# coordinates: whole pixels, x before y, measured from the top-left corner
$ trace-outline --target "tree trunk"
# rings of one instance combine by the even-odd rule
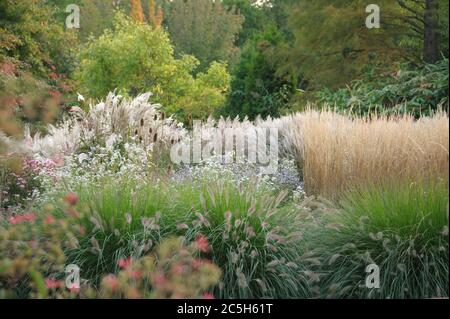
[[[439,50],[438,19],[438,0],[426,0],[424,16],[424,43],[423,47],[424,51],[424,60],[428,63],[436,63],[439,59]]]

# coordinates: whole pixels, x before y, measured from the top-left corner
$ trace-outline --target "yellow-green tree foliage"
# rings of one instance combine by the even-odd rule
[[[204,118],[208,116],[224,104],[226,95],[229,87],[230,77],[226,70],[226,65],[222,63],[213,63],[205,73],[200,73],[195,78],[192,74],[199,62],[195,57],[186,55],[179,59],[175,59],[173,48],[167,33],[163,28],[155,28],[148,25],[136,22],[122,14],[118,13],[115,19],[114,29],[106,30],[104,34],[97,39],[90,41],[81,53],[81,62],[77,77],[80,81],[84,89],[84,93],[91,97],[102,98],[110,92],[116,89],[123,95],[133,96],[146,92],[154,93],[152,100],[162,104],[166,112],[176,115],[179,119],[184,120],[191,116],[195,118]]]

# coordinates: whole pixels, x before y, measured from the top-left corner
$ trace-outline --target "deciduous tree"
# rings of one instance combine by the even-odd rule
[[[238,50],[235,44],[237,36],[242,27],[243,19],[233,8],[225,8],[220,1],[204,0],[173,0],[170,5],[170,11],[167,17],[167,26],[177,55],[188,54],[193,55],[200,60],[200,70],[204,70],[212,61],[219,61],[232,62],[237,56]]]

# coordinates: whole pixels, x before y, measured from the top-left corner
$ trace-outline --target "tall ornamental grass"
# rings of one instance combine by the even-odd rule
[[[411,116],[385,117],[371,117],[353,118],[328,111],[306,111],[292,116],[286,123],[284,133],[302,169],[307,192],[335,198],[353,186],[399,179],[414,181],[440,178],[448,180],[449,166],[449,123],[448,116],[444,113],[438,113],[430,117],[424,117],[416,120]]]

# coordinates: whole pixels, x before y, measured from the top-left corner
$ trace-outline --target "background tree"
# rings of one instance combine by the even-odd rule
[[[114,15],[116,10],[121,10],[125,12],[131,12],[131,0],[80,0],[76,1],[72,0],[46,0],[46,3],[53,6],[59,23],[63,26],[64,25],[68,14],[66,10],[67,5],[76,3],[80,8],[80,29],[76,30],[76,33],[81,43],[85,42],[91,36],[97,37],[102,34],[104,29],[112,27]]]
[[[228,87],[229,77],[224,64],[213,63],[206,73],[200,73],[195,78],[192,74],[199,62],[195,57],[185,55],[179,59],[175,59],[173,48],[167,33],[163,28],[154,28],[148,25],[137,22],[118,12],[113,29],[108,29],[97,39],[91,39],[81,53],[81,62],[77,77],[82,84],[83,90],[89,97],[102,98],[110,92],[116,89],[122,94],[132,96],[145,92],[150,92],[154,94],[153,101],[161,103],[169,114],[174,114],[184,121],[190,116],[201,117],[207,116],[224,103]]]
[[[25,69],[38,77],[43,78],[54,72],[55,67],[59,73],[68,74],[73,68],[75,56],[74,55],[74,48],[77,44],[74,32],[65,30],[64,25],[59,23],[55,17],[55,7],[46,5],[42,1],[36,0],[24,0],[22,1],[1,1],[0,6],[0,60],[7,60],[21,69]]]
[[[58,21],[56,7],[38,0],[25,0],[21,1],[0,1],[0,125],[5,134],[12,135],[20,133],[20,124],[25,122],[32,125],[32,129],[41,128],[42,122],[52,122],[60,112],[65,104],[66,97],[70,96],[72,88],[70,77],[76,63],[74,51],[78,43],[74,32],[65,30],[64,25]]]
[[[315,87],[328,86],[339,86],[354,78],[358,74],[370,63],[389,61],[394,54],[398,55],[407,54],[392,43],[393,37],[387,36],[385,29],[368,29],[365,25],[366,16],[368,15],[365,11],[367,1],[344,0],[332,1],[325,0],[309,1],[301,0],[292,7],[292,12],[289,18],[289,25],[294,36],[294,42],[282,54],[282,59],[286,60],[285,64],[281,66],[280,71],[288,71],[303,74],[305,78],[310,79]],[[396,29],[395,33],[402,33],[402,30]]]
[[[166,22],[170,36],[173,42],[177,56],[184,54],[194,55],[200,60],[199,70],[202,71],[213,61],[222,61],[230,63],[236,59],[238,55],[238,50],[235,44],[236,38],[242,27],[243,19],[234,9],[224,7],[220,1],[204,0],[175,0],[170,3],[170,8],[168,14],[166,14]]]
[[[138,22],[142,23],[145,21],[144,16],[141,0],[131,0],[131,10],[130,14],[133,19]]]
[[[432,61],[443,52],[448,55],[448,47],[435,48],[438,41],[432,40],[433,47],[430,54],[425,54],[425,38],[435,38],[441,32],[435,30],[437,25],[448,25],[448,13],[442,17],[444,21],[438,22],[437,5],[436,0],[431,1],[433,5],[427,0],[401,0],[391,1],[381,0],[377,3],[381,10],[381,29],[368,29],[365,25],[365,21],[368,14],[364,10],[371,1],[357,0],[338,0],[334,1],[322,0],[312,1],[300,0],[292,7],[289,22],[294,38],[293,43],[280,56],[287,61],[279,70],[301,73],[310,80],[314,88],[327,86],[334,87],[340,86],[361,75],[369,66],[379,66],[392,67],[392,61],[413,61],[417,63],[423,58],[428,61]],[[433,16],[430,23],[425,23],[425,15]],[[436,31],[426,30],[431,28]],[[426,32],[430,35],[425,37]]]
[[[428,63],[435,63],[440,59],[442,54],[448,55],[448,2],[439,0],[396,0],[399,6],[405,11],[401,18],[403,22],[407,24],[411,29],[415,38],[422,40],[423,56],[424,61]]]
[[[272,26],[264,32],[254,35],[246,44],[242,50],[239,64],[234,68],[231,86],[231,91],[228,102],[222,113],[223,115],[235,117],[239,115],[241,117],[247,116],[252,119],[259,115],[263,117],[280,115],[282,108],[285,108],[297,84],[288,77],[286,78],[276,75],[277,66],[275,60],[277,49],[283,42],[284,38],[282,34],[276,27]]]
[[[225,7],[230,10],[235,9],[243,18],[243,24],[241,29],[237,37],[236,46],[242,47],[245,43],[252,35],[261,31],[264,29],[267,22],[267,17],[264,11],[260,6],[256,5],[258,2],[258,0],[223,0],[222,2]]]
[[[156,6],[154,0],[149,0],[148,17],[148,23],[154,26],[159,27],[162,25],[164,17],[163,12],[163,8],[162,10],[161,6]]]

